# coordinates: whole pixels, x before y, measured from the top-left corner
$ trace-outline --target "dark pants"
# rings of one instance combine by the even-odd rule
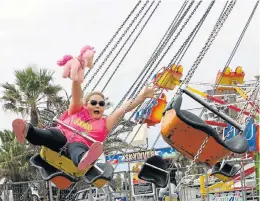
[[[42,129],[34,127],[30,124],[29,125],[29,129],[26,138],[31,144],[35,145],[44,146],[54,151],[59,152],[62,147],[66,144],[67,140],[65,136],[63,134],[59,129],[52,128],[46,129]],[[67,146],[67,153],[68,155],[76,166],[78,165],[84,153],[85,153],[89,150],[88,146],[81,143],[75,142],[71,143],[65,146]]]

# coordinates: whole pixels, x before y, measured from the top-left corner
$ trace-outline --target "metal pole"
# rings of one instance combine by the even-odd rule
[[[88,200],[91,201],[93,201],[92,188],[92,187],[90,183],[89,190],[89,196]]]
[[[206,166],[204,169],[205,170],[206,182],[207,198],[208,201],[209,201],[210,196],[209,195],[210,191],[209,193],[209,187],[208,189],[209,185],[208,186],[209,182]]]
[[[243,196],[243,200],[246,200],[245,183],[244,182],[246,181],[244,181],[245,179],[244,175],[245,177],[244,172],[244,166],[242,162],[240,163],[241,167],[240,173],[241,177],[241,187]]]
[[[50,181],[47,182],[47,183],[49,190],[49,200],[52,201],[53,201],[53,197],[52,186]]]
[[[171,171],[169,171],[168,178],[169,194],[169,200],[172,200],[171,190],[171,186],[170,175]]]
[[[131,178],[130,164],[129,162],[128,165],[128,175],[129,179],[128,177],[129,183],[129,191],[130,197],[130,201],[132,201],[133,195],[132,196],[132,191]]]
[[[243,131],[243,127],[237,122],[230,117],[224,113],[220,111],[219,111],[215,108],[211,107],[210,104],[205,101],[192,93],[189,91],[185,89],[181,90],[187,95],[205,107],[209,110],[211,111],[220,117],[224,120],[226,121],[236,128],[241,131]]]

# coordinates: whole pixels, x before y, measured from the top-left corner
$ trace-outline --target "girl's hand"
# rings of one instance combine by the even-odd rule
[[[151,87],[149,86],[145,86],[140,93],[141,96],[145,98],[158,98],[160,94],[160,90],[159,88],[155,86]]]

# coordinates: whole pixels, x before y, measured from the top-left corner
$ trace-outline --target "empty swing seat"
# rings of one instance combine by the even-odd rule
[[[100,188],[104,186],[107,182],[112,180],[113,178],[114,169],[112,165],[111,164],[103,163],[97,163],[96,165],[104,172],[101,172],[94,166],[93,165],[85,175],[83,178],[84,179],[86,183],[90,184],[94,184],[96,187]]]
[[[221,181],[226,182],[232,180],[233,177],[238,173],[241,168],[241,166],[232,165],[232,164],[225,163],[223,167],[221,169],[221,162],[219,162],[215,164],[212,169],[211,175],[216,177],[220,179]]]
[[[52,182],[60,189],[66,189],[74,182],[80,181],[79,180],[79,178],[76,178],[64,173],[65,172],[63,172],[52,166],[45,161],[41,158],[40,154],[37,154],[30,158],[30,162],[32,166],[38,169],[43,180],[48,181],[50,180]]]
[[[209,136],[208,142],[206,144],[202,152],[198,158],[198,161],[203,162],[211,166],[215,165],[218,162],[233,152],[240,154],[245,153],[248,149],[248,143],[246,139],[242,136],[238,135],[230,139],[224,141],[212,127],[208,125],[200,118],[194,114],[188,111],[180,109],[182,102],[182,96],[178,96],[174,102],[167,109],[164,115],[161,126],[161,134],[164,140],[172,147],[187,157],[193,159],[202,145],[207,136]]]
[[[168,179],[168,175],[167,172],[165,172],[167,169],[167,164],[163,158],[155,155],[147,159],[138,174],[138,178],[148,182],[151,182],[155,184],[159,187],[163,187],[163,188],[167,186]],[[149,164],[161,169],[165,171],[163,171],[159,170],[147,165],[148,164]]]

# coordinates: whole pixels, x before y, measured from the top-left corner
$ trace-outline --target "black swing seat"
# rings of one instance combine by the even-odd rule
[[[156,155],[147,159],[138,174],[138,178],[145,181],[154,183],[156,185],[159,187],[163,188],[167,186],[168,180],[168,174],[165,172],[154,168],[147,165],[145,164],[150,164],[156,167],[166,171],[167,169],[167,164],[165,160],[161,157]]]
[[[213,176],[215,176],[221,180],[225,182],[230,180],[238,173],[241,168],[241,166],[231,164],[227,163],[226,162],[222,168],[221,167],[221,162],[218,162],[213,166],[211,174]]]
[[[183,121],[188,125],[196,129],[200,130],[204,132],[215,139],[216,141],[224,147],[232,152],[240,154],[245,153],[248,149],[249,148],[247,140],[242,136],[238,135],[230,139],[228,139],[224,141],[219,135],[216,130],[204,122],[201,118],[194,114],[186,110],[181,110],[182,99],[182,95],[179,95],[176,100],[171,107],[172,108],[176,111],[176,115]]]
[[[92,166],[84,176],[83,178],[84,180],[87,184],[91,184],[98,180],[100,180],[111,181],[113,177],[114,171],[114,169],[112,165],[111,164],[103,163],[96,163],[96,164],[103,172],[103,173],[98,170],[95,166]]]
[[[66,178],[72,182],[76,182],[79,181],[79,178],[73,177],[57,169],[49,164],[41,158],[40,154],[35,154],[34,156],[30,158],[30,162],[32,166],[38,169],[43,180],[48,181],[57,176],[62,176]]]

